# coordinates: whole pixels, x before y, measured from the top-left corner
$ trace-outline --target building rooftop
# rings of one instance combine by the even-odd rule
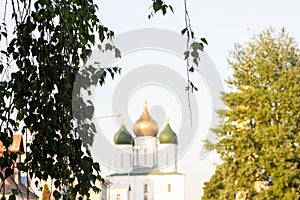
[[[152,175],[172,175],[176,174],[181,175],[185,175],[180,173],[174,172],[162,172],[157,169],[158,168],[142,167],[138,167],[140,168],[135,168],[131,171],[127,173],[116,173],[109,175],[112,176],[135,176]]]
[[[10,151],[8,152],[11,152],[19,154],[23,154],[26,152],[24,151],[23,136],[20,134],[17,134],[13,135],[13,143],[9,146],[8,150]],[[5,151],[5,147],[1,141],[0,142],[0,157]]]

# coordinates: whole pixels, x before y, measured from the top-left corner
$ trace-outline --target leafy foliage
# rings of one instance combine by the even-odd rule
[[[190,92],[198,91],[198,89],[194,84],[190,78],[190,73],[192,73],[196,70],[198,70],[198,66],[200,61],[200,53],[204,51],[204,45],[208,45],[208,41],[204,38],[196,38],[196,37],[192,28],[189,14],[187,6],[187,0],[184,0],[185,16],[185,28],[181,30],[181,34],[186,36],[187,37],[186,50],[183,54],[184,54],[184,58],[186,61],[187,80],[188,82],[186,88],[188,98],[191,126],[192,124],[192,111],[190,103]]]
[[[0,120],[1,118],[0,127],[0,140],[4,146],[5,150],[0,158],[0,166],[1,170],[5,171],[5,173],[0,173],[1,185],[4,194],[6,189],[5,180],[13,174],[14,164],[16,160],[17,156],[16,154],[8,152],[8,147],[12,144],[13,140],[12,137],[7,136],[12,136],[13,132],[17,130],[18,123],[15,120],[11,119],[12,107],[6,102],[12,102],[12,97],[11,82],[6,81],[5,78],[8,72],[5,66],[10,66],[6,64],[7,62],[7,52],[2,50],[0,52],[0,73],[2,76],[0,82]],[[6,40],[7,36],[7,31],[6,26],[3,22],[0,26],[0,40]],[[12,198],[14,197],[9,197]]]
[[[223,162],[218,166],[210,181],[205,184],[203,199],[234,199],[239,195],[244,197],[243,199],[299,199],[300,195],[299,185],[300,181],[300,125],[300,58],[299,49],[293,38],[289,37],[284,29],[277,33],[271,28],[254,37],[247,46],[237,44],[229,59],[229,64],[233,69],[233,78],[227,82],[232,88],[231,92],[223,94],[223,99],[228,109],[218,111],[225,120],[215,131],[220,139],[213,145],[220,155]]]
[[[154,14],[158,12],[159,11],[161,11],[164,16],[166,14],[168,9],[174,13],[173,7],[172,6],[167,4],[162,0],[152,0],[152,4],[151,8],[152,10],[151,12],[148,16],[149,19],[154,16]]]
[[[30,151],[27,153],[25,163],[16,165],[20,170],[29,172],[30,177],[35,177],[41,180],[53,179],[55,188],[53,195],[55,199],[75,199],[89,197],[89,190],[100,191],[94,186],[95,180],[101,180],[99,164],[94,162],[88,150],[89,143],[84,145],[78,133],[83,127],[87,127],[85,138],[93,137],[95,131],[90,121],[93,111],[93,105],[86,105],[86,102],[80,102],[78,110],[83,109],[88,106],[92,107],[91,114],[75,118],[72,108],[72,101],[80,101],[80,93],[73,93],[75,79],[78,74],[80,62],[88,58],[97,36],[99,41],[109,40],[113,37],[114,33],[101,24],[96,15],[97,6],[90,0],[79,1],[67,0],[60,1],[38,0],[33,3],[25,1],[12,1],[13,15],[15,26],[14,35],[8,46],[6,51],[1,51],[4,58],[13,59],[18,70],[11,73],[11,78],[1,82],[1,93],[0,100],[2,112],[1,119],[1,139],[7,148],[12,142],[8,136],[18,129],[18,121],[25,124],[21,127],[23,134],[30,132],[33,136],[33,140],[29,145]],[[89,81],[85,82],[87,87],[92,84],[96,84],[100,81],[104,82],[107,70],[111,75],[120,71],[114,68],[100,68],[94,67],[88,75]],[[1,169],[6,168],[6,172],[2,179],[6,178],[14,171],[10,170],[16,158],[12,154],[5,152],[1,164]],[[1,73],[8,65],[8,61],[5,65],[1,65]],[[17,113],[16,118],[11,117],[11,113]],[[117,50],[112,44],[109,50]],[[7,37],[5,30],[1,36]],[[90,77],[92,72],[94,76]]]

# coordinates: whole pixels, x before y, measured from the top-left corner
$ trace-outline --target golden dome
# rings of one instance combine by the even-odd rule
[[[138,119],[134,125],[133,130],[135,134],[137,137],[142,136],[153,136],[155,137],[158,133],[159,128],[156,122],[155,121],[150,115],[147,108],[147,102],[145,102],[144,109],[142,114],[139,119]]]

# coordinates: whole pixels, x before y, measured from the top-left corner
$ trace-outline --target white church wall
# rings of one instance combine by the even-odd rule
[[[132,145],[117,145],[117,149],[114,158],[115,165],[113,165],[117,167],[115,168],[118,169],[118,172],[128,172],[132,169],[133,165],[132,150]]]
[[[117,199],[117,194],[123,200],[184,200],[184,175],[180,174],[167,174],[161,173],[156,175],[154,174],[145,175],[129,176],[113,176],[111,179],[112,185],[107,189],[108,195],[108,199],[115,200]]]
[[[131,194],[131,199],[129,200],[138,200],[136,199],[143,200],[153,200],[153,191],[154,185],[152,181],[149,176],[132,176],[132,181],[133,179],[132,186],[132,190],[130,194]]]
[[[110,192],[107,199],[110,200],[129,200],[129,186],[124,184],[119,184],[121,185],[112,185],[110,189]]]
[[[153,200],[184,200],[184,175],[178,174],[167,174],[163,175],[152,175],[150,176],[151,178],[154,182],[154,193]]]
[[[177,172],[177,171],[176,159],[177,145],[173,144],[159,144],[158,147],[158,162],[159,170],[163,172]]]
[[[115,176],[111,177],[111,181],[112,183],[110,187],[107,191],[107,199],[115,200],[118,194],[121,198],[121,200],[145,200],[145,196],[147,200],[151,199],[153,200],[153,196],[154,186],[153,182],[149,177],[149,176],[143,175],[141,175],[137,176]],[[128,190],[128,193],[124,192]]]

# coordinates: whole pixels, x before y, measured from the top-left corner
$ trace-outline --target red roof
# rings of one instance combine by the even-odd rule
[[[24,151],[23,136],[20,134],[17,134],[13,135],[13,143],[9,146],[8,150],[10,151],[8,152],[13,152],[19,154],[23,154],[26,152]],[[0,155],[2,155],[5,150],[5,147],[1,141],[0,142]]]

